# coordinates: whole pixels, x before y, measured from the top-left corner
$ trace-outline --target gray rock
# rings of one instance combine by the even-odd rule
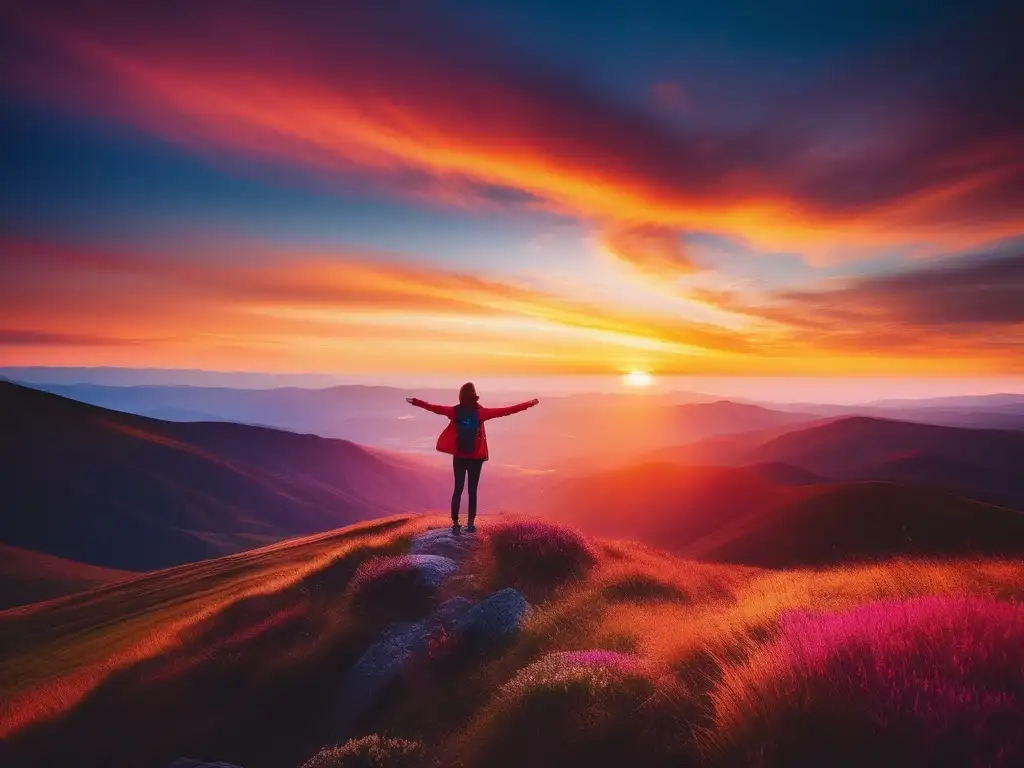
[[[505,588],[493,594],[461,615],[454,623],[454,631],[460,634],[471,648],[485,652],[497,649],[516,635],[521,628],[529,608],[527,601],[519,590],[512,588]]]
[[[357,719],[370,708],[409,664],[426,656],[431,635],[442,626],[452,633],[464,635],[474,649],[493,650],[518,632],[528,608],[524,596],[516,589],[506,589],[495,593],[480,603],[474,604],[466,598],[457,596],[446,601],[430,616],[420,622],[403,622],[390,625],[348,671],[336,695],[331,717],[333,737],[345,738]]]
[[[469,534],[457,536],[453,535],[449,529],[438,529],[426,531],[414,537],[410,549],[411,554],[421,554],[438,555],[450,558],[458,562],[465,560],[474,550],[477,545],[478,539],[475,535]]]
[[[417,656],[425,653],[431,631],[438,624],[432,616],[423,622],[393,624],[383,631],[378,641],[368,649],[350,669],[344,679],[335,699],[332,720],[339,733],[345,733],[359,716],[371,705],[398,676],[407,663]]]
[[[178,758],[169,764],[168,768],[240,768],[240,766],[223,762],[209,762],[186,758]]]
[[[431,634],[441,626],[450,627],[472,607],[472,602],[462,597],[453,597],[445,602],[433,613],[422,621],[394,623],[383,631],[376,642],[370,646],[348,671],[336,695],[331,719],[338,735],[345,734],[357,718],[369,708],[414,658],[425,656]],[[451,558],[439,554],[415,553],[403,557],[403,561],[414,566],[424,582],[435,588],[446,578],[458,571],[458,564]]]
[[[458,564],[451,558],[439,555],[418,553],[404,556],[402,560],[415,568],[423,582],[433,588],[438,587],[444,579],[458,571]]]
[[[447,628],[451,627],[460,618],[473,607],[474,603],[465,597],[457,596],[444,602],[438,609],[435,615],[440,622]]]

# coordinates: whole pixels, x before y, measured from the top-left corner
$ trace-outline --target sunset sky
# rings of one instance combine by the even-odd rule
[[[0,168],[0,365],[116,366],[385,374],[614,374],[637,369],[658,375],[1012,377],[1024,375],[1024,52],[1012,2],[758,1],[710,3],[449,0],[445,2],[46,2],[0,9]]]

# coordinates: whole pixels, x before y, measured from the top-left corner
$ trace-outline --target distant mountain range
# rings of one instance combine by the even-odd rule
[[[784,505],[768,508],[755,506],[705,537],[691,542],[679,551],[682,555],[720,562],[729,562],[780,568],[869,561],[901,556],[995,556],[1016,557],[1024,554],[1024,514],[933,489],[872,481],[810,487],[802,499]]]
[[[751,468],[689,466],[667,462],[649,462],[556,482],[538,496],[536,504],[544,516],[579,527],[594,535],[640,540],[668,550],[678,551],[752,509],[769,510],[803,497],[800,489],[772,482]]]
[[[1024,432],[948,427],[866,417],[829,418],[724,401],[678,404],[642,397],[584,395],[552,399],[528,413],[492,423],[494,460],[483,485],[484,509],[537,511],[603,535],[637,538],[681,552],[699,546],[702,556],[736,559],[742,552],[764,565],[772,559],[745,541],[746,530],[768,538],[773,526],[800,519],[806,504],[834,516],[848,493],[860,503],[903,504],[883,518],[909,530],[929,504],[952,542],[954,520],[979,515],[995,520],[997,506],[1024,510]],[[0,523],[0,543],[78,562],[119,569],[145,570],[214,556],[391,513],[443,508],[450,491],[445,457],[402,454],[336,439],[229,422],[169,422],[97,407],[33,389],[0,383],[0,476],[5,492],[5,513]],[[111,388],[89,387],[55,388],[84,398],[142,408],[172,389],[181,398],[164,409],[223,408],[255,415],[266,409],[282,418],[311,418],[317,407],[357,433],[375,419],[388,424],[387,440],[398,441],[404,426],[418,418],[416,429],[430,447],[444,420],[412,411],[390,388],[344,387],[322,390],[231,390],[191,388]],[[779,563],[816,562],[815,558],[780,547]],[[878,536],[887,543],[862,554],[899,553],[899,537]],[[996,543],[979,532],[979,540],[963,535],[961,553]],[[998,524],[1010,549],[1016,546],[1015,516]],[[524,473],[514,468],[518,459],[526,466],[557,466],[559,471]],[[680,434],[692,440],[684,446],[644,449],[680,441]],[[836,542],[834,551],[853,558],[860,549],[845,550]],[[912,541],[931,541],[919,532]]]
[[[983,501],[1024,510],[1024,431],[952,427],[859,416],[821,420],[802,425],[721,436],[681,446],[650,452],[639,458],[644,461],[668,461],[676,463],[725,466],[782,465],[822,480],[871,480],[892,481],[950,490]]]
[[[1015,393],[957,396],[920,399],[897,399],[881,400],[855,405],[843,405],[812,403],[776,403],[769,406],[777,410],[798,412],[833,418],[856,415],[892,419],[945,426],[1018,430],[1024,429],[1024,394]]]
[[[274,389],[243,389],[183,386],[149,386],[115,387],[87,384],[41,384],[36,387],[75,400],[138,415],[183,422],[226,421],[340,438],[393,450],[430,452],[443,423],[435,416],[409,407],[405,400],[411,394],[443,405],[454,401],[455,393],[437,390],[407,391],[388,387],[340,386],[323,389],[282,388]],[[487,429],[494,437],[497,460],[532,469],[556,467],[582,459],[592,462],[721,435],[809,422],[816,417],[804,413],[775,410],[756,405],[711,400],[684,392],[669,395],[605,394],[581,394],[544,398],[542,408],[491,424]],[[483,393],[488,404],[500,404]]]
[[[754,461],[786,463],[827,478],[846,480],[889,480],[949,490],[984,501],[1024,509],[1024,432],[1000,430],[958,428],[861,417],[851,417],[778,436],[753,450]]]
[[[568,481],[549,494],[539,506],[545,515],[598,535],[642,541],[687,557],[768,567],[789,567],[872,560],[895,556],[986,555],[1016,556],[1024,554],[1024,513],[932,488],[877,481],[784,484],[765,477],[758,468],[696,467],[665,463],[633,466]],[[776,472],[784,465],[771,465]]]
[[[298,534],[320,531],[391,513],[432,509],[448,496],[448,477],[419,461],[343,441],[228,423],[172,423],[106,410],[10,383],[0,383],[0,486],[3,496],[0,543],[95,565],[132,570],[146,570],[225,554]]]
[[[709,438],[766,430],[787,431],[793,425],[809,425],[855,415],[975,429],[1024,430],[1024,395],[1010,394],[882,401],[860,405],[776,404],[721,400],[691,392],[667,393],[574,394],[543,398],[544,407],[491,425],[500,461],[519,467],[577,472],[580,466],[607,466],[673,449]],[[435,416],[409,408],[404,399],[413,395],[438,403],[451,403],[456,393],[437,389],[410,390],[384,386],[343,385],[317,389],[296,387],[258,388],[147,385],[125,386],[73,383],[39,383],[32,386],[87,403],[143,416],[180,422],[227,421],[343,439],[392,450],[430,453],[441,425]],[[485,403],[494,405],[526,398],[526,394],[483,393]]]
[[[687,555],[764,566],[792,566],[910,554],[1024,554],[1024,432],[964,429],[852,416],[787,430],[771,429],[714,438],[655,454],[643,461],[575,477],[541,490],[535,501],[546,514],[601,535],[637,539]]]

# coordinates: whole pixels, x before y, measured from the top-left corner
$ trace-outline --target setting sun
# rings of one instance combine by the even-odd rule
[[[623,383],[628,386],[641,388],[650,386],[653,382],[653,378],[649,373],[642,371],[631,371],[623,376]]]

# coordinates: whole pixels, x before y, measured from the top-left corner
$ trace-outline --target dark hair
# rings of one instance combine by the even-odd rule
[[[466,382],[460,389],[459,394],[459,403],[462,405],[474,405],[478,403],[479,398],[476,392],[474,384],[470,382]]]

